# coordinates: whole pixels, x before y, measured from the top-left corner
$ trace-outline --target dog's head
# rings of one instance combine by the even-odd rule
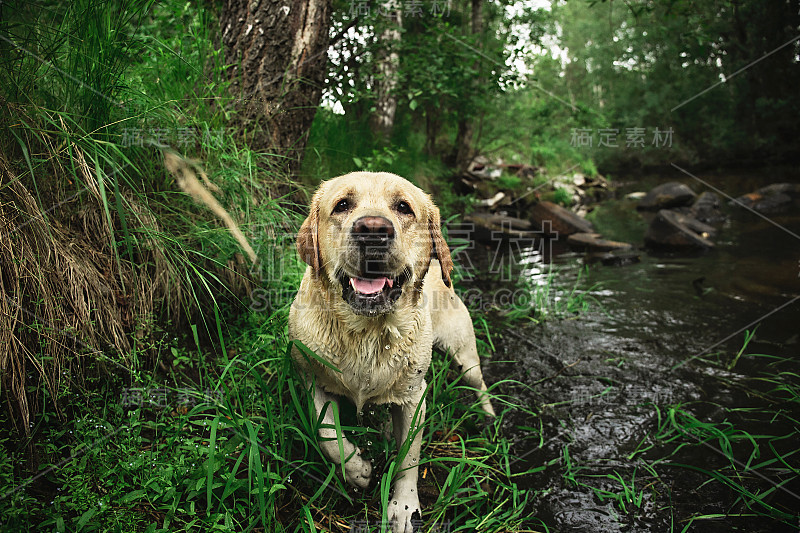
[[[444,281],[448,286],[453,265],[449,249],[442,236],[439,210],[427,194],[401,177],[388,173],[355,172],[323,182],[313,196],[308,217],[302,225],[298,234],[297,247],[301,258],[312,267],[314,275],[328,287],[341,292],[342,297],[356,314],[372,316],[390,313],[399,299],[405,295],[414,302],[419,297],[423,279],[433,258],[438,259]]]

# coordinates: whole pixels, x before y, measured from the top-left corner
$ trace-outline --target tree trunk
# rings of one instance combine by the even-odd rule
[[[465,170],[468,166],[473,156],[472,152],[473,124],[474,117],[461,113],[458,122],[457,133],[451,157],[455,165],[459,171]],[[482,8],[483,0],[471,0],[471,31],[473,35],[480,34],[483,30]],[[474,80],[476,85],[480,83],[480,80]],[[478,62],[476,59],[476,66]]]
[[[275,0],[226,0],[221,18],[222,40],[225,50],[225,62],[229,65],[228,77],[231,81],[230,91],[234,99],[233,105],[239,111],[237,127],[253,150],[274,152],[277,169],[295,172],[299,169],[309,130],[321,97],[326,72],[331,0],[306,0],[290,2]]]
[[[453,149],[453,160],[455,165],[459,171],[463,171],[467,169],[472,158],[472,141],[473,131],[471,118],[462,117],[458,120],[457,131],[455,142]]]
[[[441,128],[441,122],[438,111],[432,106],[428,106],[425,111],[426,133],[426,140],[425,147],[427,155],[432,156],[436,154],[437,139]]]
[[[391,134],[397,105],[397,98],[395,91],[398,81],[399,55],[396,48],[401,38],[402,16],[402,8],[397,7],[397,3],[390,0],[381,4],[382,14],[387,15],[389,19],[385,28],[381,33],[379,39],[379,50],[377,56],[377,73],[375,83],[376,100],[375,111],[370,120],[370,127],[374,134],[383,140],[387,140]]]

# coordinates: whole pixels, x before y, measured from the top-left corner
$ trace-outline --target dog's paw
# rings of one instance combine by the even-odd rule
[[[389,521],[392,526],[392,533],[413,533],[417,531],[421,531],[422,521],[419,500],[415,493],[397,495],[390,500],[388,507],[388,513]]]
[[[496,414],[491,402],[486,396],[481,396],[480,399],[481,406],[483,410],[489,418],[489,422],[493,421],[492,419],[496,418]]]
[[[345,473],[346,481],[352,486],[362,489],[366,489],[370,483],[372,467],[370,461],[361,457],[361,451],[357,450],[356,454],[345,463]]]

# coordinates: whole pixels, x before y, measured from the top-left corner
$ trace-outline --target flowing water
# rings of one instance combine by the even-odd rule
[[[531,409],[531,414],[517,413],[506,420],[506,431],[515,439],[516,473],[541,466],[542,471],[518,477],[520,485],[539,490],[532,511],[555,531],[682,531],[692,516],[704,516],[690,524],[688,531],[797,531],[800,506],[800,459],[793,454],[800,446],[800,343],[800,213],[797,208],[767,220],[742,209],[722,206],[728,217],[715,240],[717,248],[701,254],[651,253],[641,248],[646,222],[631,200],[619,199],[602,203],[594,219],[605,237],[638,244],[640,262],[608,267],[580,253],[556,250],[551,258],[532,248],[513,255],[512,278],[545,285],[551,265],[555,270],[552,293],[563,305],[574,286],[591,304],[587,311],[539,323],[523,320],[509,325],[491,311],[496,351],[485,372],[488,383],[512,379],[498,390]],[[734,197],[780,179],[773,175],[715,175],[702,178]],[[762,498],[765,504],[795,517],[782,521],[758,516],[738,499],[740,495],[725,478]],[[616,196],[672,179],[685,182],[698,193],[707,189],[685,175],[673,175],[622,186]],[[490,300],[505,283],[485,274],[463,285],[481,288],[483,300]],[[487,267],[498,260],[490,247],[470,253],[476,265]],[[669,413],[688,413],[701,427],[687,430],[685,417],[679,429],[669,423]],[[755,325],[757,333],[735,365],[729,367]],[[727,513],[751,515],[733,518],[712,516]],[[782,362],[750,353],[790,358]],[[776,392],[776,382],[790,389]],[[750,503],[758,513],[768,508]],[[708,471],[726,476],[712,479]],[[751,440],[745,435],[770,436]],[[734,452],[725,454],[729,442]]]

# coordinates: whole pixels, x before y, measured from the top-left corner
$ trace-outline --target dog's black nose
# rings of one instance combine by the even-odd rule
[[[376,216],[365,216],[355,221],[352,230],[352,234],[355,241],[364,246],[376,247],[385,246],[394,239],[394,228],[390,220],[384,217]]]

